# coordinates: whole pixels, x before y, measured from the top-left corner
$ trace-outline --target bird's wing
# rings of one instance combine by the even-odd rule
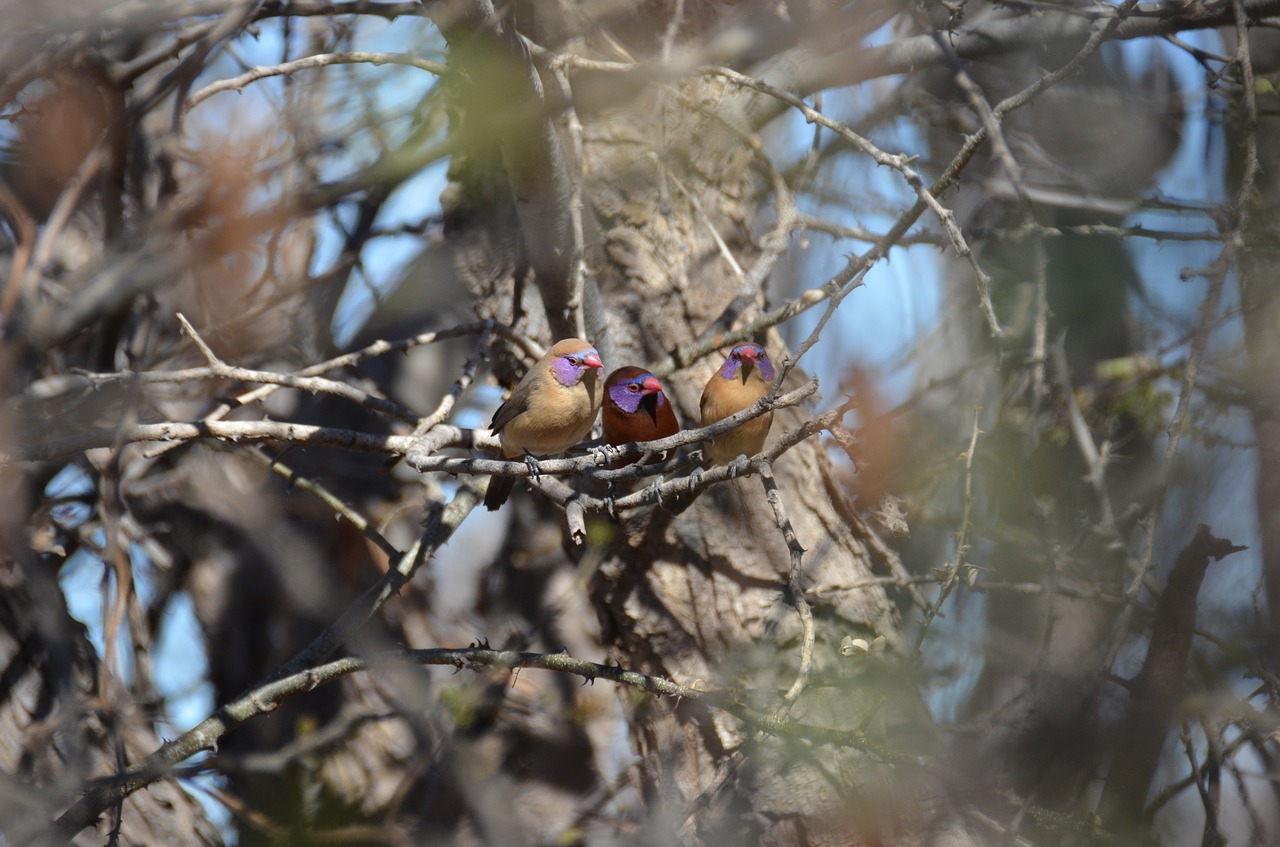
[[[511,395],[495,412],[489,428],[496,433],[520,415],[529,409],[529,398],[531,391],[531,383],[527,380],[522,380],[513,391]]]
[[[705,386],[700,401],[699,409],[701,417],[704,421],[708,414],[708,407],[712,402],[713,385],[719,374],[712,377]]]

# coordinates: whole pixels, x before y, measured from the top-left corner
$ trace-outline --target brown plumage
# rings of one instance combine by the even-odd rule
[[[660,382],[653,374],[640,367],[626,366],[613,371],[605,381],[602,416],[605,443],[612,446],[649,441],[674,435],[680,427]],[[639,460],[639,455],[613,461],[611,467],[625,467]],[[666,453],[651,456],[647,463],[664,460]]]
[[[700,405],[702,426],[710,425],[749,407],[768,392],[774,379],[774,368],[764,348],[756,343],[743,343],[733,348],[723,364],[709,380],[704,390]],[[740,455],[754,456],[763,449],[772,422],[772,412],[767,412],[709,441],[705,448],[705,456],[711,464],[728,464]]]
[[[600,375],[603,367],[598,353],[590,343],[581,339],[569,338],[557,342],[524,376],[508,398],[495,412],[490,427],[500,441],[502,456],[509,459],[524,456],[547,456],[562,452],[578,443],[590,432],[601,403]],[[514,477],[491,477],[484,504],[491,511],[498,509],[507,499],[514,486]]]

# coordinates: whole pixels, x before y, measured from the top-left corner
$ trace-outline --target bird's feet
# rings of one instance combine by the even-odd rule
[[[749,469],[751,462],[751,458],[744,454],[741,454],[730,462],[728,466],[730,478],[735,478],[740,474],[745,472]]]
[[[665,479],[661,476],[658,476],[653,483],[646,487],[644,491],[645,495],[652,498],[656,505],[662,506],[662,485]]]
[[[588,452],[593,458],[594,463],[598,466],[604,467],[608,467],[609,463],[609,445],[602,443],[588,448]]]
[[[539,478],[541,473],[540,466],[536,458],[531,454],[526,451],[524,456],[525,462],[531,478],[535,480]]]

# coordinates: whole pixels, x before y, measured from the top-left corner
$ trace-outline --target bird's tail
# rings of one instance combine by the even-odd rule
[[[514,488],[515,478],[507,476],[491,476],[485,497],[484,504],[489,511],[496,511],[506,502]]]

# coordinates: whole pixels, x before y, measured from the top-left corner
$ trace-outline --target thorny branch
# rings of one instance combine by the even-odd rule
[[[602,679],[655,695],[695,701],[723,710],[756,730],[815,743],[860,749],[881,761],[916,767],[929,766],[920,756],[896,752],[875,743],[861,731],[821,727],[763,715],[744,704],[736,693],[703,689],[610,665],[576,659],[568,655],[494,650],[483,644],[464,648],[407,649],[366,657],[351,656],[320,664],[290,662],[288,668],[222,707],[198,726],[169,742],[147,761],[119,775],[95,781],[84,798],[59,819],[47,843],[75,835],[90,808],[102,807],[172,773],[177,765],[199,751],[216,747],[218,740],[247,721],[273,711],[288,698],[304,694],[355,673],[370,672],[404,663],[453,667],[459,670],[497,670],[538,669],[577,675],[587,682]]]
[[[372,65],[395,64],[412,67],[440,76],[444,75],[447,70],[443,64],[408,54],[377,52],[349,52],[317,54],[268,67],[256,67],[238,76],[220,80],[210,84],[188,97],[183,106],[184,112],[188,112],[203,101],[220,92],[241,90],[250,83],[274,76],[288,75],[303,70],[342,64],[368,64]]]
[[[1203,274],[1208,278],[1208,288],[1201,302],[1199,320],[1191,339],[1190,350],[1183,370],[1177,405],[1166,429],[1167,439],[1159,470],[1154,500],[1144,523],[1141,558],[1126,593],[1127,603],[1116,623],[1114,636],[1103,663],[1101,672],[1109,674],[1122,648],[1139,593],[1152,567],[1156,540],[1156,530],[1167,497],[1173,469],[1196,387],[1201,365],[1212,331],[1217,325],[1221,298],[1228,276],[1235,267],[1244,248],[1244,234],[1257,199],[1255,193],[1260,167],[1256,134],[1258,114],[1245,8],[1241,0],[1231,0],[1238,43],[1235,57],[1240,66],[1243,79],[1241,90],[1248,118],[1245,135],[1245,158],[1244,169],[1234,201],[1235,221],[1216,260]],[[1184,276],[1197,275],[1190,271],[1184,271]]]
[[[336,621],[267,679],[233,701],[222,706],[195,727],[163,745],[143,762],[131,767],[107,783],[94,786],[57,820],[39,844],[65,843],[86,827],[91,825],[106,808],[165,775],[170,768],[202,750],[213,748],[219,739],[248,719],[273,709],[286,694],[309,690],[322,682],[311,669],[342,646],[393,596],[410,580],[419,567],[443,545],[480,501],[480,494],[465,485],[427,527],[419,539],[382,578],[351,604]]]
[[[800,543],[788,517],[781,491],[774,478],[770,462],[765,459],[752,463],[759,475],[777,526],[788,549],[791,560],[787,583],[786,596],[789,603],[796,611],[802,623],[802,641],[800,649],[800,663],[794,683],[783,696],[782,714],[793,705],[803,692],[811,670],[815,637],[814,623],[812,610],[804,595],[804,587],[801,583],[804,548]]]
[[[913,658],[919,658],[924,640],[933,621],[967,569],[965,558],[969,550],[973,501],[973,467],[979,436],[983,433],[979,426],[981,408],[975,408],[970,440],[967,448],[960,456],[964,464],[963,511],[960,525],[955,532],[955,554],[953,559],[941,568],[943,576],[937,599],[925,610],[924,618],[917,633],[912,653]]]
[[[189,441],[212,438],[233,442],[249,440],[270,441],[298,445],[328,446],[353,450],[407,456],[410,466],[423,472],[441,471],[453,474],[476,474],[526,477],[532,474],[524,462],[438,455],[436,451],[450,446],[471,449],[497,446],[489,431],[436,425],[430,435],[420,438],[274,421],[229,421],[208,419],[195,422],[168,422],[86,430],[77,435],[23,447],[23,459],[48,461],[116,443]],[[655,473],[654,467],[630,467],[617,470],[601,469],[597,466],[614,458],[667,450],[709,439],[767,411],[800,403],[817,390],[816,380],[773,400],[765,398],[745,410],[709,426],[685,430],[669,438],[625,446],[594,448],[590,454],[574,458],[539,461],[539,473],[553,476],[591,471],[593,476],[614,480],[637,478]],[[294,380],[283,375],[260,374],[274,384]],[[419,450],[423,440],[430,440],[430,453]],[[210,372],[206,369],[197,369],[198,375]]]

